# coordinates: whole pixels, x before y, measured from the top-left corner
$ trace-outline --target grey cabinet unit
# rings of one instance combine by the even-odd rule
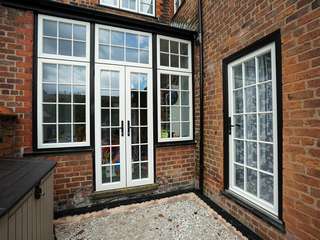
[[[54,238],[53,231],[53,170],[55,163],[51,161],[43,160],[0,160],[0,240],[51,240]]]

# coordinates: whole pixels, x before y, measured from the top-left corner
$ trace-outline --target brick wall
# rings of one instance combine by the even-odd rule
[[[192,188],[194,185],[195,156],[195,149],[193,145],[189,146],[163,147],[156,149],[156,181],[160,186],[160,192],[170,191],[177,190],[183,188]]]
[[[17,116],[17,124],[11,127],[15,129],[15,135],[10,139],[11,132],[7,136],[6,141],[15,144],[16,150],[14,154],[22,155],[24,151],[30,151],[32,144],[32,73],[33,26],[33,16],[32,12],[26,11],[21,11],[0,6],[0,106],[1,106],[11,109]]]
[[[196,31],[198,28],[198,1],[196,0],[184,0],[184,1],[178,10],[178,11],[174,16],[173,14],[172,23],[173,25],[180,26],[191,29]],[[174,10],[172,5],[172,14]]]
[[[90,194],[92,193],[93,189],[93,165],[92,152],[90,151],[86,151],[88,152],[51,154],[46,154],[39,156],[33,156],[33,158],[42,159],[46,159],[54,161],[57,163],[54,172],[54,205],[56,211],[75,208],[76,207],[82,207],[87,206],[91,204]]]
[[[204,22],[205,86],[204,146],[205,172],[205,193],[230,213],[265,239],[319,239],[320,233],[319,229],[320,203],[320,89],[320,13],[318,0],[278,0],[272,1],[262,0],[258,1],[248,0],[203,0]],[[234,202],[222,196],[223,184],[223,105],[222,82],[222,59],[236,52],[277,29],[281,29],[282,52],[283,96],[283,190],[283,213],[286,226],[286,233],[281,233]],[[183,19],[190,10],[186,3],[174,20]]]

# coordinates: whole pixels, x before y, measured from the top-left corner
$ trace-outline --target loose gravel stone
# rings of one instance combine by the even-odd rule
[[[194,194],[191,193],[163,199],[145,202],[140,204],[134,204],[111,209],[107,209],[97,212],[59,219],[55,221],[55,226],[56,236],[58,240],[102,240],[106,239],[111,240],[133,240],[137,239],[142,240],[190,240],[208,240],[212,239],[219,240],[228,240],[245,239],[242,235]]]

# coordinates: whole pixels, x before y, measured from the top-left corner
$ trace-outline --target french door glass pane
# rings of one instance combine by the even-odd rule
[[[257,144],[258,143],[254,142],[247,141],[246,144],[246,164],[251,167],[257,168]]]
[[[244,163],[244,141],[238,140],[234,140],[235,146],[235,161],[239,163]]]
[[[132,171],[131,174],[133,180],[148,178],[148,138],[147,115],[147,108],[148,104],[147,99],[148,89],[147,85],[148,81],[148,77],[146,73],[132,72],[130,74],[130,84],[131,106],[130,113],[131,111],[131,140],[132,160],[131,167]]]
[[[266,171],[270,173],[273,173],[273,144],[270,144],[260,143],[259,146],[260,165],[260,169]]]
[[[259,176],[260,178],[260,197],[264,200],[272,204],[273,204],[274,195],[273,193],[274,186],[273,182],[274,183],[273,179],[274,179],[272,175],[270,175],[260,172]]]
[[[268,114],[259,114],[259,137],[261,141],[272,142],[273,140],[273,115],[270,113],[266,113]]]
[[[257,171],[249,168],[247,168],[246,171],[246,190],[250,193],[254,195],[257,195]]]
[[[119,71],[103,70],[100,72],[101,114],[101,143],[102,147],[101,151],[102,155],[102,183],[109,183],[120,182],[120,133],[119,129],[120,125],[119,112],[119,103],[120,99],[119,89],[120,75]]]
[[[243,113],[243,92],[241,88],[240,90],[238,90],[234,91],[234,109],[235,113]]]
[[[256,83],[256,71],[255,62],[255,58],[253,58],[244,63],[245,73],[245,85],[251,85]]]
[[[246,112],[256,112],[256,86],[252,86],[254,87],[249,87],[245,88],[245,94],[246,108]]]
[[[243,85],[242,69],[242,65],[240,64],[234,67],[233,68],[233,73],[234,79],[233,83],[234,85],[234,89],[241,88]]]
[[[243,189],[244,189],[244,167],[239,165],[235,165],[235,185],[240,188]]]
[[[258,57],[258,62],[259,82],[267,81],[272,79],[271,64],[271,53],[269,52],[263,55]]]
[[[244,122],[243,115],[236,115],[234,116],[235,126],[235,137],[241,139],[245,138],[244,137],[244,127],[243,120]]]
[[[267,82],[267,83],[260,84],[258,87],[259,91],[259,95],[258,93],[259,99],[259,110],[263,112],[266,111],[272,111],[272,84],[271,82]]]
[[[257,139],[257,119],[256,114],[249,114],[247,115],[246,116],[246,139],[255,140]]]

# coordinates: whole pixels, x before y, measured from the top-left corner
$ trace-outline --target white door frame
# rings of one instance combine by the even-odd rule
[[[120,182],[110,183],[102,183],[101,155],[101,93],[100,78],[102,70],[119,71],[119,88],[120,92],[119,103],[119,124],[121,124],[121,121],[125,121],[125,74],[125,70],[124,66],[120,66],[101,64],[96,64],[95,67],[95,167],[96,173],[95,177],[96,185],[96,191],[107,190],[118,188],[122,188],[126,186],[126,161],[125,157],[126,153],[125,144],[125,132],[123,129],[123,136],[120,129],[119,131],[120,155]],[[111,119],[108,120],[111,122]]]

